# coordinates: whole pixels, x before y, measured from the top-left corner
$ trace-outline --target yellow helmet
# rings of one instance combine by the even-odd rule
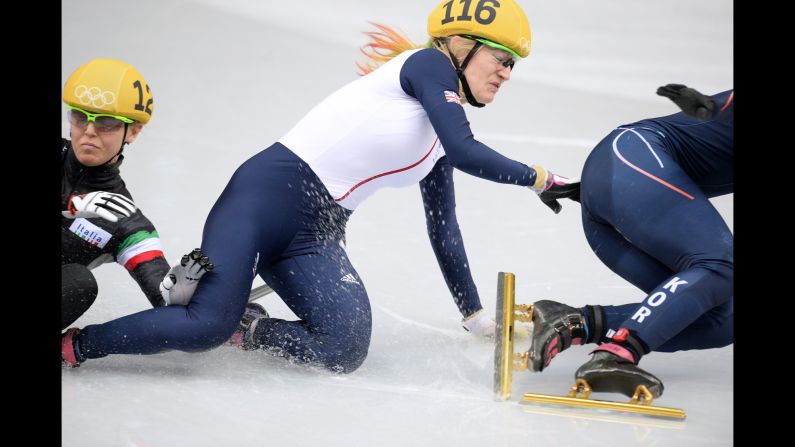
[[[121,61],[110,59],[95,59],[81,66],[70,75],[64,87],[63,94],[63,100],[66,104],[95,113],[101,113],[122,116],[136,121],[145,124],[150,120],[153,109],[153,96],[146,81],[139,71],[129,64]]]
[[[515,0],[444,0],[430,14],[428,20],[428,32],[431,37],[447,37],[453,35],[464,35],[472,37],[487,45],[504,50],[519,58],[525,58],[530,53],[531,34],[527,17]]]

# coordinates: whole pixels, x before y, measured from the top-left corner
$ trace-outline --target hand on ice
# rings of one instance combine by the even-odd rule
[[[462,325],[465,330],[479,336],[493,338],[495,334],[496,323],[494,317],[488,314],[481,309],[468,317],[462,320]]]

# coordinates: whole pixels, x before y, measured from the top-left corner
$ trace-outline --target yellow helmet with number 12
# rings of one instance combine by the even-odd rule
[[[112,59],[95,59],[77,68],[70,76],[66,82],[63,92],[63,101],[67,104],[90,112],[122,116],[143,124],[147,123],[151,118],[154,106],[152,93],[145,79],[137,69],[128,63]]]

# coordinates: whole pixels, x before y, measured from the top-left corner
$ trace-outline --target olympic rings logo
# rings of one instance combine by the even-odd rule
[[[110,91],[103,91],[98,87],[87,87],[84,85],[80,85],[75,88],[74,94],[79,100],[81,104],[86,105],[90,104],[97,108],[101,108],[107,105],[113,104],[116,100],[116,97],[114,93]]]
[[[520,40],[519,44],[521,49],[525,52],[529,52],[530,48],[530,42],[527,38],[523,37]]]

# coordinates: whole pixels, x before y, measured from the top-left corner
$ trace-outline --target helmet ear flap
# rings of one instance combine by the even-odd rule
[[[146,80],[136,68],[129,64],[121,61],[110,59],[94,59],[76,69],[65,82],[63,93],[63,100],[66,104],[95,113],[101,113],[122,116],[143,124],[148,123],[152,116],[154,105],[152,92]]]

